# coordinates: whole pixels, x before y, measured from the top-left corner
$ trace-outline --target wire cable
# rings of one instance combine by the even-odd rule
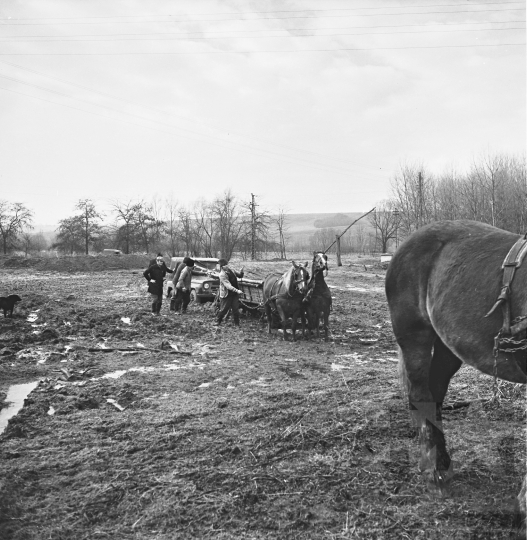
[[[459,26],[489,24],[510,24],[525,23],[525,20],[497,21],[480,21],[456,23],[407,24],[395,25],[352,26],[336,27],[324,27],[316,29],[306,28],[284,28],[272,30],[276,32],[280,31],[287,32],[322,30],[341,30],[362,29],[391,28],[423,27],[425,28],[437,26]],[[179,32],[156,32],[138,33],[96,34],[87,34],[67,35],[61,36],[66,38],[73,37],[98,37],[121,36],[138,36],[165,35],[186,36],[196,34],[214,34],[258,32],[266,32],[271,31],[268,29],[252,29],[248,30],[207,31]],[[21,38],[48,38],[56,38],[56,35],[27,35],[23,36],[15,36]]]
[[[337,11],[354,11],[378,9],[394,9],[444,7],[460,7],[459,3],[453,4],[437,4],[402,6],[380,6],[376,7],[368,6],[353,8],[303,9],[295,10],[280,10],[241,12],[213,13],[194,13],[191,15],[238,15],[257,14],[280,13],[320,12]],[[174,17],[170,14],[162,15],[124,15],[102,16],[70,17],[50,17],[28,18],[6,18],[0,19],[0,21],[35,20],[64,20],[87,19],[127,18],[142,18],[158,16],[169,17]],[[473,2],[462,4],[468,7],[494,5],[523,4],[521,1],[505,1],[503,2]]]
[[[462,45],[421,46],[391,47],[350,48],[318,49],[277,50],[214,51],[173,52],[133,52],[111,53],[0,53],[0,56],[82,56],[86,57],[93,56],[153,56],[157,55],[162,56],[182,55],[227,54],[244,54],[242,55],[261,53],[276,53],[281,54],[292,53],[296,54],[301,53],[324,52],[352,52],[384,50],[390,51],[418,49],[422,50],[433,49],[468,48],[484,48],[495,47],[526,46],[525,42],[521,43],[478,44]]]
[[[202,41],[232,39],[266,39],[270,38],[289,39],[293,38],[322,37],[364,36],[389,35],[399,35],[426,34],[430,35],[457,32],[489,32],[519,30],[525,30],[525,27],[511,27],[507,28],[481,29],[454,29],[430,31],[430,30],[393,32],[370,32],[348,33],[324,34],[281,35],[235,36],[199,37],[194,37],[150,38],[144,38],[78,39],[65,39],[60,37],[52,39],[31,39],[31,40],[15,38],[16,39],[0,39],[0,43],[4,42],[9,43],[24,43],[35,42],[39,43],[70,42],[88,43],[107,42],[128,42],[137,41],[144,42],[157,41],[161,42],[178,41]]]
[[[226,148],[232,151],[236,151],[241,147],[243,152],[247,152],[242,148],[249,149],[249,153],[255,154],[261,156],[270,155],[275,159],[299,165],[298,164],[323,171],[347,175],[349,176],[351,171],[346,171],[336,168],[329,168],[323,164],[296,157],[287,156],[268,150],[255,148],[241,143],[232,142],[236,147],[234,148],[205,139],[205,141],[191,137],[185,137],[191,140],[195,140]],[[0,77],[22,84],[39,89],[91,105],[136,118],[141,120],[191,133],[200,137],[210,138],[210,136],[203,134],[184,128],[179,128],[166,123],[147,118],[131,113],[120,111],[104,105],[95,104],[66,94],[17,79],[0,74]],[[5,90],[11,91],[29,97],[64,106],[69,108],[86,112],[109,119],[109,117],[93,112],[63,104],[28,94],[5,88],[6,87],[0,87]],[[181,137],[182,136],[172,132],[121,119],[117,120],[130,124]],[[230,141],[219,140],[224,143],[230,143]]]
[[[154,111],[162,114],[167,115],[200,125],[208,129],[214,129],[219,132],[218,128],[213,128],[209,125],[165,110],[150,106],[146,106],[141,103],[116,96],[58,77],[52,76],[39,71],[0,59],[0,63],[21,69],[28,72],[32,73],[54,80],[106,97]],[[237,136],[251,139],[257,142],[291,150],[302,153],[307,153],[311,155],[317,155],[325,159],[329,159],[333,161],[337,161],[358,167],[377,170],[377,167],[370,167],[362,165],[346,160],[329,156],[316,152],[304,150],[287,145],[279,144],[249,135],[233,131],[229,129],[227,133],[223,132],[222,136],[233,134]]]
[[[495,9],[477,10],[437,11],[394,13],[357,14],[348,16],[344,15],[331,15],[313,16],[309,15],[277,17],[259,17],[246,19],[241,17],[220,19],[186,19],[143,21],[140,24],[153,23],[164,23],[168,22],[173,23],[220,22],[242,21],[246,22],[272,20],[307,19],[363,17],[370,17],[416,15],[458,14],[467,13],[476,14],[492,12],[517,11],[524,11],[525,7],[520,8]],[[16,27],[17,26],[46,26],[69,25],[89,25],[112,24],[139,24],[135,21],[99,21],[95,22],[70,22],[48,23],[28,23],[6,24],[4,26]]]

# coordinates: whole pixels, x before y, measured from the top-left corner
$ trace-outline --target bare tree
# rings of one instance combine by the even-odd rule
[[[137,233],[136,226],[136,218],[137,204],[132,201],[124,202],[115,201],[112,204],[113,209],[116,216],[117,226],[116,234],[117,233],[118,246],[119,245],[124,248],[124,253],[129,254],[132,247],[134,246]]]
[[[88,255],[89,251],[89,246],[96,238],[100,230],[99,220],[102,219],[102,215],[97,211],[93,202],[89,199],[78,200],[75,208],[81,211],[79,217],[84,234],[84,240],[85,254]]]
[[[82,252],[84,240],[84,232],[82,219],[78,216],[73,216],[59,221],[58,233],[55,241],[52,246],[53,248],[72,255],[76,252]]]
[[[213,257],[214,238],[216,230],[216,219],[212,205],[201,198],[196,204],[193,212],[196,228],[196,233],[200,244],[203,249],[204,256],[209,257]]]
[[[181,208],[178,213],[179,221],[179,234],[182,242],[185,247],[185,251],[187,255],[191,254],[195,255],[195,242],[196,238],[195,231],[195,222],[193,219],[191,212],[187,209]]]
[[[32,245],[32,237],[33,235],[29,232],[27,231],[23,231],[19,236],[24,253],[25,257],[27,257],[31,249]]]
[[[155,247],[156,252],[162,242],[165,231],[166,225],[163,214],[163,205],[161,200],[157,196],[153,197],[151,202],[148,206],[153,221],[151,223],[149,230],[151,245],[152,243]]]
[[[239,241],[244,223],[240,209],[235,197],[230,190],[226,190],[222,195],[215,198],[212,204],[213,212],[217,221],[216,244],[223,258],[230,259]]]
[[[285,209],[280,207],[278,210],[277,214],[273,219],[274,226],[275,226],[278,239],[279,251],[279,256],[282,260],[287,258],[286,249],[286,243],[289,239],[288,234],[288,218]]]
[[[152,237],[154,232],[159,228],[152,211],[152,206],[142,201],[141,201],[134,206],[134,222],[140,237],[143,248],[146,253],[150,252]]]
[[[165,225],[164,231],[167,236],[170,252],[172,256],[175,256],[178,250],[178,203],[171,196],[165,200],[165,217],[164,221]]]
[[[332,227],[328,227],[317,230],[311,237],[310,240],[310,250],[323,251],[334,242],[338,231]]]
[[[423,165],[413,165],[405,164],[400,167],[400,171],[395,175],[392,181],[392,190],[397,207],[401,210],[401,229],[405,235],[409,234],[434,219],[434,209],[435,189],[434,178],[425,171]]]
[[[381,252],[386,254],[389,240],[396,238],[397,231],[401,220],[401,215],[397,208],[395,200],[391,199],[379,202],[376,206],[376,210],[368,218],[376,233],[376,237],[380,244]]]
[[[249,249],[251,260],[258,259],[258,254],[265,250],[267,246],[270,222],[271,220],[268,210],[258,210],[259,205],[257,204],[255,195],[251,193],[251,200],[246,203],[242,203],[241,207],[247,212],[243,219],[244,223],[243,230],[243,243],[245,247]]]
[[[17,235],[25,228],[32,228],[32,223],[33,213],[23,203],[10,203],[4,200],[0,200],[0,235],[2,239],[3,253],[7,254],[8,250],[15,246]]]

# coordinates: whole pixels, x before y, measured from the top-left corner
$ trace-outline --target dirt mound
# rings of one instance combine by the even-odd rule
[[[111,257],[99,255],[97,256],[75,256],[49,257],[19,257],[19,256],[0,258],[0,268],[11,268],[16,269],[29,268],[39,271],[52,271],[72,273],[75,272],[92,272],[108,270],[131,269],[146,268],[151,258],[147,255],[124,255]]]

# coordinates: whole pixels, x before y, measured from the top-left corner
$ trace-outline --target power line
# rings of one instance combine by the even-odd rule
[[[419,49],[423,50],[430,49],[469,48],[521,46],[525,46],[527,43],[501,43],[497,44],[481,44],[459,45],[423,46],[389,47],[353,48],[313,49],[289,50],[261,50],[229,51],[168,52],[135,52],[113,53],[0,53],[0,56],[103,56],[129,56],[133,55],[140,56],[151,56],[158,55],[162,56],[177,55],[230,54],[278,53],[280,54],[293,53],[328,52],[349,52],[383,50],[393,51],[398,50],[404,50]]]
[[[320,16],[302,15],[300,16],[270,17],[258,17],[247,19],[241,17],[217,19],[187,19],[165,20],[141,21],[141,24],[148,23],[164,23],[168,22],[172,23],[207,22],[220,22],[241,21],[246,22],[270,20],[304,19],[339,18],[349,18],[349,15],[322,15]],[[458,14],[467,13],[476,14],[492,12],[519,11],[524,11],[525,7],[520,8],[494,9],[478,10],[432,11],[397,13],[354,14],[353,17],[367,17],[417,15],[448,14]],[[69,25],[89,25],[112,24],[139,24],[135,21],[99,21],[95,22],[31,23],[5,24],[9,27],[23,26],[46,26]]]
[[[208,140],[205,141],[190,137],[186,137],[191,140],[196,140],[224,148],[234,151],[240,148],[250,149],[241,151],[251,153],[263,157],[271,155],[274,159],[278,158],[278,160],[301,165],[327,172],[349,175],[351,171],[346,171],[336,168],[329,168],[323,164],[292,156],[287,156],[268,150],[255,148],[250,146],[235,142],[233,143],[239,148],[234,148]],[[143,117],[138,115],[117,110],[108,106],[96,104],[77,98],[73,97],[61,92],[53,90],[3,75],[0,75],[0,77],[43,90],[85,103],[106,109],[115,112],[171,128],[189,132],[200,137],[211,137],[207,135],[195,132],[185,128],[178,128],[169,124]],[[0,87],[2,89],[22,95],[47,102],[88,113],[108,119],[109,117],[93,112],[63,104],[28,94],[3,87]],[[117,118],[121,122],[169,134],[173,136],[180,136],[172,132]],[[222,140],[223,143],[230,142]]]
[[[316,29],[298,28],[283,28],[271,30],[277,32],[287,32],[321,30],[339,30],[362,29],[391,28],[423,27],[425,28],[437,26],[460,26],[490,24],[508,24],[525,23],[527,20],[513,20],[509,21],[480,21],[457,23],[410,24],[392,25],[349,26],[339,27],[324,27]],[[121,36],[160,36],[165,35],[186,36],[194,34],[215,34],[259,32],[268,32],[270,29],[250,29],[248,30],[208,31],[178,32],[158,32],[134,33],[90,34],[85,34],[69,35],[61,36],[66,38],[73,37],[98,37]],[[56,35],[27,35],[23,36],[15,36],[18,38],[49,38],[47,37],[56,38]]]
[[[395,9],[418,8],[443,7],[460,7],[459,3],[453,4],[434,4],[422,5],[400,6],[389,6],[346,8],[283,10],[258,11],[246,12],[206,13],[194,13],[190,15],[237,15],[258,14],[281,13],[319,12],[340,11],[354,11],[378,9]],[[129,18],[164,17],[174,17],[171,14],[159,15],[124,15],[102,16],[70,17],[47,17],[25,18],[8,18],[0,19],[0,21],[37,20],[64,20],[87,19]],[[464,4],[468,7],[492,5],[519,4],[524,4],[520,1],[506,1],[502,2],[472,2]]]
[[[0,60],[0,63],[18,68],[47,78],[65,83],[78,88],[92,92],[96,94],[126,103],[134,105],[157,112],[197,124],[205,127],[211,129],[210,125],[161,109],[145,105],[141,103],[116,96],[58,77],[52,76],[39,71],[16,64],[11,62]],[[360,165],[350,161],[325,155],[317,152],[309,151],[282,144],[279,144],[242,133],[238,133],[229,129],[227,135],[232,134],[242,137],[248,138],[258,142],[291,150],[302,153],[307,153],[311,155],[317,155],[325,159],[329,159],[340,162],[367,169],[373,169],[377,170],[377,167],[371,167]]]
[[[141,38],[81,39],[66,39],[59,37],[51,39],[32,39],[30,40],[17,38],[13,39],[0,39],[0,43],[20,43],[35,42],[39,43],[70,42],[89,43],[108,42],[157,41],[194,41],[198,40],[202,41],[228,39],[262,39],[275,38],[284,39],[314,37],[370,36],[386,35],[431,34],[437,34],[457,32],[488,32],[518,30],[525,30],[525,27],[508,27],[510,28],[476,29],[459,29],[437,30],[433,31],[427,30],[392,32],[370,32],[348,33],[320,34],[286,35],[234,36],[201,37],[169,38]]]

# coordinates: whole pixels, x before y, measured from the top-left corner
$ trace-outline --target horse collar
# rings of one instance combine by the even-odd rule
[[[501,304],[503,315],[503,325],[500,331],[501,334],[510,334],[515,335],[527,328],[527,319],[524,318],[519,322],[511,327],[510,306],[511,287],[515,274],[517,268],[519,268],[527,252],[527,232],[523,237],[518,239],[509,251],[502,265],[503,273],[502,288],[497,300],[494,305],[485,317],[490,316]]]

